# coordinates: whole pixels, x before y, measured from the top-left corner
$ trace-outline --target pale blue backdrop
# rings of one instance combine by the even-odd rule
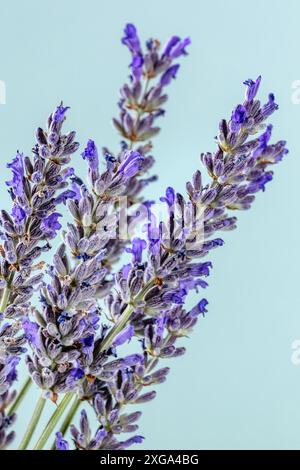
[[[261,93],[264,98],[270,90],[276,94],[280,109],[274,118],[274,137],[288,140],[290,154],[276,170],[274,182],[269,185],[265,194],[260,194],[251,212],[240,214],[238,230],[226,236],[226,245],[213,254],[214,269],[206,295],[209,300],[209,312],[186,343],[188,351],[185,357],[174,361],[168,382],[160,387],[157,399],[144,407],[140,432],[147,437],[142,447],[150,449],[185,449],[300,448],[300,367],[291,362],[292,342],[300,338],[299,286],[299,211],[300,105],[292,104],[292,83],[300,78],[300,4],[298,0],[255,0],[248,2],[233,0],[177,0],[125,1],[80,0],[8,1],[0,0],[0,79],[6,83],[6,105],[0,105],[1,203],[9,209],[9,200],[3,183],[9,174],[5,166],[17,149],[30,152],[34,128],[44,123],[49,111],[62,99],[71,107],[67,127],[76,129],[81,143],[91,136],[101,145],[117,149],[119,139],[109,122],[117,109],[118,90],[128,73],[129,55],[120,42],[123,25],[129,21],[136,23],[143,38],[153,36],[164,40],[171,34],[190,35],[193,43],[176,81],[171,85],[166,117],[162,121],[163,131],[155,142],[156,168],[161,180],[149,189],[149,195],[158,197],[170,183],[183,192],[185,182],[199,165],[198,154],[213,149],[219,119],[228,116],[244,92],[242,80],[263,74]],[[18,422],[19,430],[23,426],[35,395],[31,394]],[[85,167],[78,155],[75,165],[79,173]]]

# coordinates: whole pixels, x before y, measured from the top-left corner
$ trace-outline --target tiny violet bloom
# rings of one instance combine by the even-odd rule
[[[130,341],[134,334],[134,330],[133,326],[130,325],[126,327],[115,337],[113,344],[114,347],[119,346],[125,343]]]
[[[83,153],[81,154],[84,160],[87,160],[89,167],[93,170],[97,170],[98,168],[99,163],[98,156],[98,152],[94,141],[90,139],[89,139]]]
[[[182,55],[186,55],[188,54],[186,50],[186,49],[191,43],[191,39],[188,37],[181,41],[177,42],[176,46],[172,48],[170,55],[173,59],[176,58],[180,57]]]
[[[17,224],[23,223],[22,222],[26,217],[26,213],[22,207],[18,204],[15,204],[13,207],[12,211],[12,215]]]
[[[62,122],[65,118],[65,115],[68,109],[71,109],[68,107],[64,107],[61,103],[61,105],[57,107],[53,115],[53,120],[58,123]]]
[[[128,23],[125,27],[124,31],[125,35],[122,39],[122,43],[126,45],[133,54],[137,54],[140,53],[140,41],[138,36],[136,27],[132,24]]]
[[[162,76],[160,80],[160,85],[163,87],[168,85],[171,83],[172,79],[175,79],[180,66],[179,64],[174,64],[176,65],[173,65],[168,69],[166,71]]]
[[[172,50],[180,41],[180,37],[176,36],[172,36],[167,42],[163,50],[162,54],[163,58],[165,56],[170,56],[170,54]]]
[[[62,203],[65,204],[68,199],[71,199],[76,198],[77,194],[75,191],[69,190],[63,191],[60,195],[55,198],[55,204],[58,205]]]
[[[11,181],[6,181],[6,185],[10,187],[12,191],[15,196],[22,196],[23,194],[24,188],[23,183],[24,185],[24,177],[25,173],[24,166],[24,157],[22,153],[17,152],[16,156],[12,161],[11,163],[7,164],[7,167],[12,170],[13,177]]]
[[[129,151],[125,153],[124,158],[120,165],[118,169],[118,172],[123,174],[126,178],[130,178],[134,176],[142,169],[142,165],[144,161],[144,158],[139,152],[135,151]]]
[[[143,250],[145,250],[147,246],[147,244],[145,240],[138,238],[134,238],[132,241],[132,248],[126,248],[126,252],[131,253],[132,253],[133,257],[133,262],[136,263],[141,263]]]
[[[62,226],[58,221],[58,217],[62,217],[62,214],[54,212],[42,220],[42,228],[45,232],[46,236],[49,238],[53,238],[56,236],[56,232],[60,230]]]
[[[246,100],[248,101],[252,101],[255,97],[258,91],[261,81],[261,76],[260,76],[254,81],[251,79],[244,81],[244,84],[247,85],[248,88],[246,90]]]
[[[233,112],[231,118],[236,124],[243,124],[246,120],[247,115],[247,111],[245,107],[242,105],[238,105]]]
[[[69,450],[69,446],[68,442],[64,439],[62,434],[61,432],[57,432],[56,434],[56,438],[55,442],[56,450],[64,451]]]

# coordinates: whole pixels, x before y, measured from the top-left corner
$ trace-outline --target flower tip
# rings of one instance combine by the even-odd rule
[[[186,37],[183,42],[184,42],[185,46],[186,47],[191,45],[192,43],[192,41],[190,37]]]
[[[63,106],[63,102],[61,102],[60,105],[58,105],[52,115],[53,121],[58,123],[63,121],[65,118],[65,113],[71,108],[67,106],[65,107]]]
[[[207,299],[203,298],[199,303],[198,305],[199,313],[205,315],[203,314],[207,313],[207,309],[206,308],[209,302],[208,303]]]
[[[143,437],[145,436],[136,435],[138,436],[134,436],[132,439],[132,443],[137,444],[139,444],[143,442],[145,438]]]
[[[89,139],[84,150],[81,154],[82,158],[88,162],[89,167],[93,170],[97,170],[99,161],[98,160],[98,151],[95,143],[93,139]]]
[[[130,33],[136,32],[136,28],[134,24],[132,23],[126,23],[125,27],[124,28],[124,32],[127,33],[132,32]]]

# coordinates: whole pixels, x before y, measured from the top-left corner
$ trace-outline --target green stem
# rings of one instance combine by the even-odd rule
[[[11,272],[11,273],[8,279],[7,284],[2,294],[0,308],[0,313],[4,313],[5,309],[6,309],[10,294],[11,290],[11,284],[14,277],[14,272]]]
[[[41,396],[38,401],[35,409],[31,419],[24,436],[20,444],[19,449],[20,450],[26,450],[27,447],[30,441],[35,430],[46,402],[46,400]]]
[[[134,127],[136,131],[141,118],[145,113],[145,111],[139,108],[137,111],[136,122],[135,120]],[[148,77],[145,82],[145,85],[143,94],[141,102],[142,104],[142,101],[145,97],[147,93],[150,80]],[[132,140],[130,140],[129,147],[130,150],[132,150],[135,142]]]
[[[144,296],[148,291],[154,284],[154,280],[148,282],[137,296],[133,300],[131,304],[128,304],[118,321],[110,331],[108,335],[104,339],[100,345],[100,348],[98,352],[104,351],[110,347],[113,343],[114,338],[122,331],[135,309],[135,305],[138,301],[142,300]],[[45,445],[49,437],[52,432],[58,421],[64,412],[68,405],[74,395],[72,392],[68,392],[63,399],[51,417],[48,423],[44,429],[37,443],[34,448],[34,450],[41,450]],[[68,423],[67,424],[66,430],[70,423],[67,416],[65,419],[64,423]],[[73,405],[75,406],[75,402]]]
[[[135,304],[143,299],[143,298],[148,291],[153,285],[153,281],[149,281],[144,287],[140,293],[133,299],[132,303],[128,304],[124,311],[117,322],[104,339],[101,343],[100,346],[99,352],[102,352],[108,349],[112,344],[115,337],[122,331],[135,309]]]
[[[23,400],[32,383],[32,381],[30,377],[25,381],[25,382],[22,387],[15,400],[11,407],[10,407],[8,411],[8,415],[10,415],[14,413],[17,409]]]
[[[134,308],[132,305],[128,305],[119,319],[119,320],[110,331],[101,343],[100,348],[100,352],[107,350],[111,345],[113,341],[113,340],[123,329],[134,310]]]
[[[77,398],[77,396],[76,395],[73,403],[71,407],[64,420],[60,429],[61,434],[64,436],[66,433],[81,403],[81,400]],[[52,450],[55,450],[55,441],[52,446]]]
[[[53,431],[59,420],[70,402],[73,396],[73,392],[72,394],[71,392],[66,394],[52,415],[44,429],[41,435],[34,448],[34,450],[42,450],[48,440],[50,435]]]
[[[0,308],[0,312],[4,312],[4,311],[6,308],[8,300],[10,293],[10,288],[7,286],[6,286],[3,292],[1,300]]]

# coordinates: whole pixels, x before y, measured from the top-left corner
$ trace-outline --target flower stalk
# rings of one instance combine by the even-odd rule
[[[32,384],[32,380],[31,377],[28,377],[24,383],[18,394],[11,407],[9,408],[8,413],[10,415],[11,415],[16,412],[26,395],[30,388]]]
[[[42,432],[40,437],[34,447],[34,450],[42,450],[47,443],[48,440],[55,427],[72,399],[73,395],[72,393],[69,393],[64,396],[49,420],[47,424]]]
[[[45,398],[41,395],[37,403],[31,419],[29,423],[25,433],[19,446],[19,450],[26,450],[35,431],[37,426],[46,402]]]

